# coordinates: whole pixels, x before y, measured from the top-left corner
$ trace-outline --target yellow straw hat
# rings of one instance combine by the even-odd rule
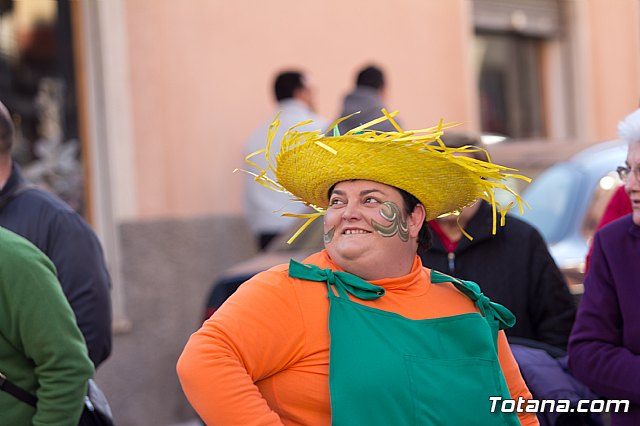
[[[501,212],[501,224],[510,205],[504,208],[495,201],[494,192],[497,187],[513,193],[522,211],[522,199],[502,182],[510,177],[529,181],[526,177],[509,173],[512,169],[459,154],[482,150],[472,146],[457,148],[446,147],[440,139],[445,129],[457,124],[449,123],[422,130],[403,131],[393,119],[397,112],[390,114],[382,110],[384,116],[351,130],[343,135],[337,134],[337,130],[331,135],[322,134],[319,130],[312,132],[299,132],[295,128],[310,122],[303,122],[289,129],[283,137],[275,162],[269,153],[274,134],[279,125],[277,116],[271,126],[266,148],[251,154],[246,158],[247,162],[257,168],[257,173],[247,172],[254,176],[256,181],[273,190],[290,194],[292,199],[312,207],[317,212],[307,215],[282,214],[288,216],[309,218],[308,222],[292,237],[291,242],[313,220],[323,214],[328,205],[330,188],[340,181],[360,179],[374,181],[399,188],[415,196],[425,208],[427,221],[448,213],[456,213],[480,198],[487,200],[494,208],[494,233],[496,226],[496,209]],[[395,126],[397,132],[381,132],[366,129],[386,119]],[[253,155],[265,154],[268,164],[267,169],[260,169],[251,159]],[[330,127],[336,129],[335,125],[348,117],[343,117]]]

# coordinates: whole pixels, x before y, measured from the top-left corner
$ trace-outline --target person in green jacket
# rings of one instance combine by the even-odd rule
[[[57,280],[54,266],[47,257],[28,241],[4,228],[0,228],[0,371],[9,381],[37,397],[36,408],[20,400],[0,388],[0,424],[13,425],[77,425],[82,411],[87,388],[87,382],[94,372],[93,364],[88,356],[86,346],[71,309]]]

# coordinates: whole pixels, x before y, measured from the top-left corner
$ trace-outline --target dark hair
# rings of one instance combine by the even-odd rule
[[[428,223],[424,221],[418,235],[418,251],[423,250],[424,251],[428,250],[431,246],[432,235]],[[405,213],[408,215],[412,213],[420,202],[416,197],[406,191],[396,187],[395,188],[399,191],[402,196],[404,202],[405,208]]]
[[[381,69],[373,65],[369,65],[360,71],[357,77],[356,82],[357,86],[366,86],[371,87],[375,89],[381,89],[385,84],[384,79],[384,75]]]
[[[274,83],[274,90],[277,101],[281,101],[286,99],[293,98],[296,91],[305,87],[303,74],[296,71],[286,71],[278,74]]]
[[[4,105],[0,101],[0,154],[4,154],[10,152],[12,146],[14,135],[14,127],[12,119]]]

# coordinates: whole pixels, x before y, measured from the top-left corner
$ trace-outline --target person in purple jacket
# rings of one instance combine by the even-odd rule
[[[595,236],[590,268],[585,280],[585,291],[579,306],[575,323],[569,341],[569,367],[574,376],[583,382],[603,398],[629,401],[628,412],[611,412],[612,426],[627,425],[640,425],[640,207],[640,108],[619,123],[619,137],[629,143],[626,165],[617,168],[632,203],[632,213],[615,220],[598,231]]]

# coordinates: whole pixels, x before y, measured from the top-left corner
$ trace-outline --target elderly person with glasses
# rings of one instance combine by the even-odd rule
[[[595,236],[590,268],[585,280],[585,288],[569,343],[569,366],[574,375],[604,398],[629,400],[628,412],[611,413],[612,425],[640,425],[640,310],[638,306],[640,302],[640,108],[626,117],[619,125],[619,137],[629,143],[626,164],[617,169],[625,185],[625,189],[631,201],[632,213],[615,220],[598,231]]]

